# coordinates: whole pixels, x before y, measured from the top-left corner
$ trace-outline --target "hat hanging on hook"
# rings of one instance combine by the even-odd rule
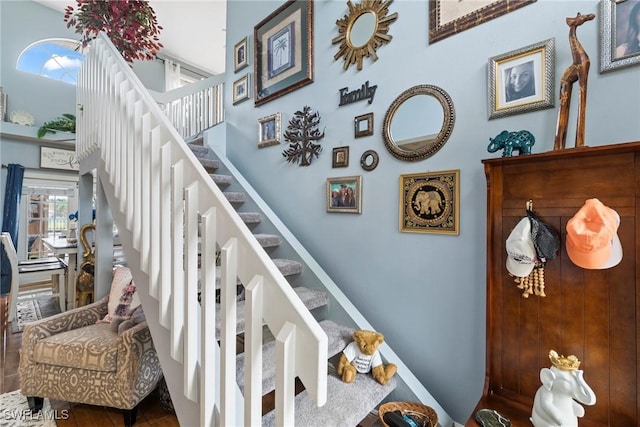
[[[566,242],[567,253],[572,262],[578,266],[587,269],[606,269],[616,266],[622,259],[623,253],[621,243],[617,233],[620,223],[620,217],[617,211],[605,206],[598,198],[587,199],[581,209],[567,222],[566,229],[567,233]]]

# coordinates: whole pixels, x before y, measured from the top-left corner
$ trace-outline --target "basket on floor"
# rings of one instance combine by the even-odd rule
[[[388,402],[380,405],[378,412],[379,419],[384,427],[389,427],[389,425],[384,422],[383,418],[386,413],[396,411],[400,411],[402,415],[408,415],[418,422],[422,423],[420,427],[436,427],[438,424],[438,419],[437,412],[432,408],[421,403],[407,402]]]

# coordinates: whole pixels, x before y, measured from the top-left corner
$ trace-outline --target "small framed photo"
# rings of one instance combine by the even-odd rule
[[[600,0],[600,73],[608,72],[631,66],[640,64],[640,0]]]
[[[279,112],[274,114],[258,119],[258,148],[262,148],[274,145],[280,144],[281,124],[281,116]]]
[[[40,217],[40,204],[36,202],[37,203],[30,203],[30,216],[29,214],[30,219],[39,219]]]
[[[248,59],[249,55],[248,48],[248,38],[244,36],[244,38],[234,45],[234,72],[237,72],[242,69],[248,66]]]
[[[349,163],[349,146],[339,147],[333,148],[332,167],[334,168],[343,167],[347,167]]]
[[[353,213],[360,214],[362,207],[362,176],[349,176],[343,177],[326,178],[326,187],[327,212],[340,213]]]
[[[459,170],[449,170],[447,171],[419,173],[400,175],[400,201],[399,212],[401,232],[435,233],[459,235]]]
[[[374,116],[373,112],[354,117],[354,137],[356,138],[373,135],[373,129],[374,127],[373,122]]]
[[[284,95],[313,82],[313,2],[309,0],[298,1],[289,0],[254,27],[254,104],[258,106]]]
[[[493,119],[521,113],[554,107],[554,82],[555,52],[555,39],[551,38],[489,59],[488,70],[488,101],[489,119]]]
[[[248,72],[247,74],[234,82],[232,90],[233,94],[233,105],[237,104],[250,98],[250,92],[250,75]]]

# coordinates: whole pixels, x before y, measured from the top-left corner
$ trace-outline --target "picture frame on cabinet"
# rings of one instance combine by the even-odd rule
[[[244,38],[234,45],[234,72],[237,72],[248,66],[248,60],[249,56],[248,47],[248,37],[244,37]]]
[[[469,1],[429,0],[429,43],[433,43],[461,32],[535,2],[537,0],[520,0],[516,1],[510,0],[484,1],[478,2]]]
[[[237,80],[233,83],[232,91],[233,95],[233,105],[237,104],[250,98],[250,74],[248,73],[242,77]]]
[[[258,148],[262,148],[280,144],[281,128],[281,115],[279,112],[274,114],[258,119]]]
[[[326,192],[327,212],[334,213],[351,213],[360,214],[362,211],[362,176],[347,176],[345,177],[339,177],[327,178],[326,183]]]
[[[344,146],[338,147],[333,148],[332,165],[333,168],[346,167],[349,165],[349,146]]]
[[[301,1],[289,0],[254,27],[254,104],[258,106],[298,89],[313,82],[313,4],[311,0]]]
[[[493,119],[532,111],[554,107],[555,55],[555,39],[551,38],[488,59],[488,103],[489,119]]]
[[[404,174],[400,176],[400,195],[399,218],[401,232],[411,232],[459,235],[459,202],[460,198],[459,181],[460,170],[447,170],[445,171]]]
[[[373,126],[374,113],[369,113],[357,116],[354,119],[354,137],[357,138],[373,135],[374,124]]]
[[[640,0],[628,0],[624,1],[608,0],[600,0],[599,30],[600,34],[600,73],[605,73],[640,64],[640,9]]]

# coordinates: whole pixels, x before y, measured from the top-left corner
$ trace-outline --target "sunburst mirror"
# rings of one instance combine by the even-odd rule
[[[389,6],[394,0],[362,0],[362,2],[354,5],[351,1],[346,1],[349,11],[343,18],[336,21],[339,35],[332,40],[332,44],[340,44],[339,50],[334,56],[335,61],[344,56],[343,68],[347,70],[350,65],[356,64],[358,70],[362,69],[363,57],[371,57],[373,61],[378,59],[376,49],[382,45],[391,41],[392,36],[388,34],[390,24],[394,22],[398,16],[397,11],[389,15]]]

